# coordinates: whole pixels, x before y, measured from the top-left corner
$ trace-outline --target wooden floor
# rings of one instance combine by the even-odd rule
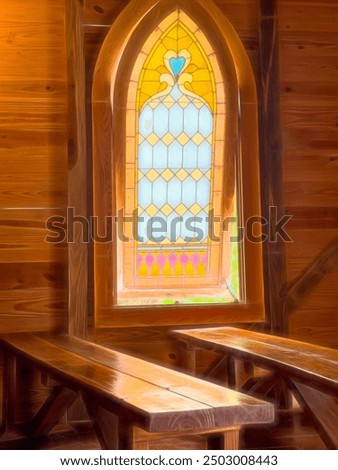
[[[293,416],[287,415],[281,417],[279,425],[274,427],[268,426],[263,426],[259,428],[246,429],[241,436],[241,449],[260,449],[264,450],[273,449],[287,450],[288,449],[311,450],[318,450],[325,449],[325,446],[315,430],[302,414],[294,412]],[[25,441],[14,435],[8,435],[6,442],[0,442],[0,450],[9,449],[22,450],[26,449],[35,450],[95,450],[100,449],[98,442],[90,427],[82,427],[75,429],[67,428],[59,426],[48,438]],[[152,449],[163,450],[171,449],[184,450],[206,450],[206,444],[204,439],[197,437],[183,440],[165,440],[157,441],[152,443]]]

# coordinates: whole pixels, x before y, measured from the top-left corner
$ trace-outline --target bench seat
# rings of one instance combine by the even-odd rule
[[[103,448],[124,449],[147,448],[149,444],[144,436],[141,444],[137,444],[135,438],[135,429],[140,428],[148,433],[181,434],[187,435],[200,434],[210,436],[216,435],[221,436],[221,447],[238,448],[238,435],[240,427],[247,424],[272,422],[274,418],[274,410],[271,404],[164,367],[79,339],[65,335],[19,333],[0,337],[1,345],[5,352],[4,406],[4,428],[10,426],[13,419],[13,408],[15,404],[15,363],[17,359],[23,359],[54,380],[59,384],[27,428],[29,436],[34,436],[48,433],[77,397],[81,394]]]

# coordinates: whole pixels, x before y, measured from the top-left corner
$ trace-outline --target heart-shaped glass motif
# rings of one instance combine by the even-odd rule
[[[175,76],[177,77],[180,73],[184,67],[186,60],[184,57],[179,57],[175,58],[171,58],[169,61],[171,69]]]

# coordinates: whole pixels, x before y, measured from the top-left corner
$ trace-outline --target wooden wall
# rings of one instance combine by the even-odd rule
[[[45,221],[49,216],[64,213],[67,199],[67,161],[66,146],[67,120],[64,20],[64,1],[34,0],[28,8],[26,0],[0,2],[0,40],[1,56],[0,79],[0,333],[15,331],[50,329],[64,325],[67,290],[67,278],[66,274],[67,254],[66,247],[46,244],[44,238],[46,234]]]
[[[44,241],[46,220],[50,215],[63,214],[69,200],[67,157],[68,128],[65,11],[65,0],[34,0],[27,9],[27,0],[3,0],[0,5],[0,36],[1,58],[0,81],[0,332],[66,327],[67,317],[68,254],[66,245],[47,245]],[[293,282],[337,234],[338,140],[337,136],[338,108],[337,62],[338,52],[338,8],[335,0],[307,1],[279,0],[278,5],[280,43],[281,93],[284,180],[283,189],[287,212],[296,214],[289,229],[294,242],[286,246],[288,282]],[[338,270],[332,265],[322,282],[318,282],[290,312],[289,325],[291,336],[337,347],[338,328],[337,311],[337,293]],[[83,0],[87,106],[87,126],[90,130],[90,98],[92,74],[98,50],[111,24],[128,0]],[[90,337],[175,365],[180,361],[176,346],[167,340],[165,329],[122,331],[92,331]],[[255,73],[259,71],[258,45],[259,35],[259,0],[216,0],[219,6],[235,27],[249,54]],[[90,133],[86,149],[90,149]],[[88,169],[91,156],[88,152]],[[90,190],[88,201],[90,213]]]
[[[337,263],[338,237],[338,5],[336,0],[281,0],[277,3],[279,8],[281,117],[283,142],[284,185],[284,200],[287,212],[294,215],[289,231],[294,242],[286,245],[287,278],[289,282],[298,278],[299,286],[295,307],[289,311],[289,332],[292,337],[338,348],[338,268]],[[322,250],[335,239],[335,247],[325,261]]]

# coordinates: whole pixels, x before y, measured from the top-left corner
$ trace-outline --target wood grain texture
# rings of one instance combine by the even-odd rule
[[[259,365],[273,369],[280,375],[296,380],[334,395],[338,392],[338,372],[337,368],[338,358],[338,350],[328,348],[293,340],[289,338],[229,327],[220,327],[218,328],[209,328],[174,330],[173,335],[180,340],[198,348],[210,349],[226,355],[230,354],[236,357],[252,360]]]
[[[337,82],[338,14],[337,3],[333,1],[312,1],[280,0],[279,5],[279,19],[281,79],[281,118],[283,126],[284,190],[285,203],[289,213],[296,213],[290,224],[291,236],[295,242],[287,245],[286,249],[287,265],[287,279],[291,280],[299,275],[337,235],[337,223],[338,191],[337,182],[338,170],[337,139],[338,95]],[[333,269],[302,302],[289,318],[289,332],[293,337],[321,344],[327,344],[337,348],[338,321],[337,316],[335,290],[329,292],[327,286],[338,284],[338,271]]]
[[[99,442],[102,449],[118,449],[118,421],[117,417],[103,408],[89,398],[85,398],[85,405],[90,417]]]
[[[65,244],[53,245],[44,242],[47,232],[45,225],[46,221],[50,216],[58,215],[63,216],[67,200],[67,157],[66,152],[67,112],[64,17],[64,0],[59,0],[52,4],[46,0],[38,0],[29,6],[25,0],[18,0],[14,2],[5,1],[0,4],[0,37],[1,59],[0,82],[0,262],[1,269],[0,282],[0,332],[58,329],[65,325],[67,300],[67,279],[66,274],[67,252]]]
[[[64,5],[63,1],[57,2],[53,4],[45,0],[36,0],[29,10],[27,8],[27,0],[17,0],[14,2],[1,2],[0,9],[0,16],[3,20],[12,22],[19,25],[22,23],[26,24],[32,22],[39,24],[55,23],[62,26],[64,17]]]
[[[87,176],[85,98],[85,75],[83,41],[83,8],[78,0],[66,1],[66,32],[67,54],[68,90],[68,207],[75,209],[75,215],[87,217]],[[70,243],[68,247],[68,271],[69,287],[68,310],[68,330],[70,334],[81,337],[87,337],[87,329],[88,301],[87,297],[88,275],[88,243],[84,242],[82,229],[77,223],[74,229],[74,243]]]
[[[284,291],[283,296],[285,296],[284,307],[286,315],[290,315],[295,309],[301,305],[303,301],[316,286],[331,272],[338,266],[338,236],[332,240],[324,250],[304,269],[302,273],[286,285]],[[327,297],[320,305],[324,308],[328,306],[324,304]]]
[[[290,335],[295,339],[333,348],[338,349],[337,331],[338,327],[337,308],[337,294],[329,296],[330,307],[322,308],[320,299],[325,293],[322,286],[325,285],[325,280],[308,298],[309,305],[303,305],[289,316],[289,327]],[[317,299],[317,303],[314,299],[313,298]]]
[[[0,291],[0,304],[1,308],[0,317],[0,329],[1,333],[9,333],[15,331],[28,331],[51,330],[60,329],[66,326],[66,317],[65,313],[67,305],[67,289],[39,288],[33,288],[25,290]]]
[[[292,242],[286,245],[287,262],[287,281],[290,281],[300,274],[321,252],[337,235],[337,230],[333,228],[327,228],[323,230],[315,228],[307,229],[305,227],[297,229],[288,228],[288,233],[292,240]]]
[[[262,0],[260,4],[259,31],[259,72],[257,81],[260,92],[260,141],[262,193],[262,209],[264,218],[269,221],[270,208],[275,207],[278,214],[282,215],[284,211],[282,180],[282,152],[279,93],[279,59],[278,40],[277,1],[266,2]],[[287,321],[284,316],[280,299],[280,291],[285,281],[285,244],[278,236],[275,241],[266,241],[265,246],[265,270],[264,275],[268,321],[272,331],[281,334],[286,330]],[[269,230],[274,232],[275,228],[271,226]]]
[[[125,8],[129,1],[130,0],[84,0],[84,20],[85,24],[101,26],[106,25],[110,26],[117,17],[121,11]]]
[[[52,216],[61,217],[66,217],[64,211],[60,209],[43,209],[39,210],[29,209],[16,209],[10,210],[0,209],[0,223],[1,231],[0,254],[0,263],[37,262],[43,262],[47,260],[50,262],[64,262],[67,260],[65,247],[65,243],[46,243],[45,239],[49,234],[53,239],[55,235],[46,227],[46,223]]]
[[[53,389],[50,395],[29,425],[25,427],[25,432],[29,437],[43,436],[49,433],[52,429],[59,421],[77,397],[76,393],[61,386],[60,386]]]
[[[307,410],[317,422],[319,426],[321,436],[329,449],[338,449],[337,427],[338,419],[338,397],[333,397],[322,392],[313,389],[301,383],[294,381],[293,384],[296,395]]]
[[[217,432],[218,428],[223,428],[257,422],[269,422],[273,420],[273,408],[270,404],[174,371],[110,350],[64,335],[59,337],[18,334],[2,336],[2,345],[8,350],[30,362],[40,369],[75,391],[80,391],[90,394],[90,399],[118,415],[130,425],[139,424],[149,432],[184,431],[189,435],[189,430],[202,433],[209,432]],[[167,383],[163,383],[164,375]]]
[[[34,288],[49,287],[50,289],[67,288],[67,268],[65,264],[56,262],[24,263],[16,262],[18,263],[9,263],[1,265],[0,276],[0,291],[24,290]]]

